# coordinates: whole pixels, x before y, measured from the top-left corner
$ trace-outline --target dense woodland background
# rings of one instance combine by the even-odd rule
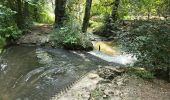
[[[10,41],[14,42],[21,36],[31,29],[31,27],[37,24],[42,23],[50,24],[54,26],[54,30],[51,32],[52,36],[52,41],[57,45],[63,46],[70,49],[74,48],[82,49],[91,48],[91,46],[89,38],[89,34],[92,33],[103,36],[118,42],[119,45],[125,50],[130,53],[133,53],[138,59],[137,63],[134,65],[146,68],[150,70],[159,70],[167,72],[166,77],[170,76],[170,0],[0,0],[0,46],[2,47]]]

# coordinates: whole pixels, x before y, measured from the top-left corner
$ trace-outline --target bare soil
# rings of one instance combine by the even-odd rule
[[[94,91],[92,91],[92,95],[90,100],[170,100],[170,83],[167,83],[166,81],[155,79],[153,81],[149,81],[135,76],[130,76],[126,74],[121,75],[123,76],[119,76],[112,80],[112,81],[104,83],[99,83]]]
[[[113,68],[113,70],[111,72],[113,76],[112,79],[108,79],[104,78],[106,76],[103,76],[107,68],[104,69],[102,73],[102,70],[91,73],[90,73],[75,84],[74,85],[72,88],[58,98],[53,98],[53,100],[170,100],[170,83],[167,82],[163,80],[154,79],[150,80],[143,79],[139,77],[135,76],[131,76],[125,73],[119,74],[115,74],[118,72],[123,72]],[[114,74],[112,73],[117,72]]]

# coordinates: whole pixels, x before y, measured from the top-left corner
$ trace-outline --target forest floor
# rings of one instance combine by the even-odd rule
[[[105,67],[101,70],[99,69],[93,72],[89,73],[84,77],[82,79],[75,83],[73,87],[64,93],[59,97],[54,96],[53,100],[170,100],[170,83],[167,82],[163,80],[156,79],[147,80],[136,76],[132,76],[126,73],[122,73],[121,75],[117,75],[113,77],[110,79],[105,79],[105,76],[108,76],[108,72],[105,71],[111,71],[112,75],[115,73],[115,69],[111,69],[115,67],[116,66],[111,66],[112,68]],[[51,25],[42,24],[44,25],[39,25],[35,26],[28,32],[20,38],[17,42],[17,44],[26,44],[43,45],[50,42],[50,34],[49,34],[52,29]],[[111,52],[113,51],[108,51]]]

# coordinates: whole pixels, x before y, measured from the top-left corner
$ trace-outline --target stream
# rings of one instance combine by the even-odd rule
[[[0,59],[0,100],[49,100],[55,95],[60,92],[67,87],[77,80],[83,75],[88,72],[95,69],[99,66],[108,65],[108,62],[107,62],[96,57],[91,55],[91,54],[84,52],[79,52],[67,51],[63,49],[59,49],[47,48],[31,46],[12,46],[5,50],[5,52],[1,54]]]

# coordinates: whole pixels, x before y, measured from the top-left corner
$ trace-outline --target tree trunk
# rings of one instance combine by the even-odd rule
[[[26,2],[24,4],[24,17],[25,19],[29,18],[29,4],[30,3]]]
[[[65,12],[66,14],[65,10],[66,2],[68,0],[55,0],[55,27],[59,27],[63,26],[63,24],[66,16]]]
[[[34,21],[38,22],[39,21],[39,17],[38,8],[37,6],[34,6],[33,11],[33,15]],[[38,4],[39,0],[34,0],[33,4],[36,5]]]
[[[37,6],[36,8],[35,6],[33,15],[34,17],[34,19],[37,23],[39,21],[38,10]]]
[[[113,22],[115,22],[118,18],[118,9],[120,2],[120,0],[115,0],[114,5],[112,9],[112,12],[111,17]]]
[[[92,3],[92,0],[86,0],[86,4],[85,13],[83,21],[82,32],[86,32],[89,24],[90,14],[91,7]]]
[[[17,0],[17,8],[16,21],[17,25],[19,29],[23,29],[24,27],[24,19],[23,8],[22,3],[23,5],[22,0]]]

